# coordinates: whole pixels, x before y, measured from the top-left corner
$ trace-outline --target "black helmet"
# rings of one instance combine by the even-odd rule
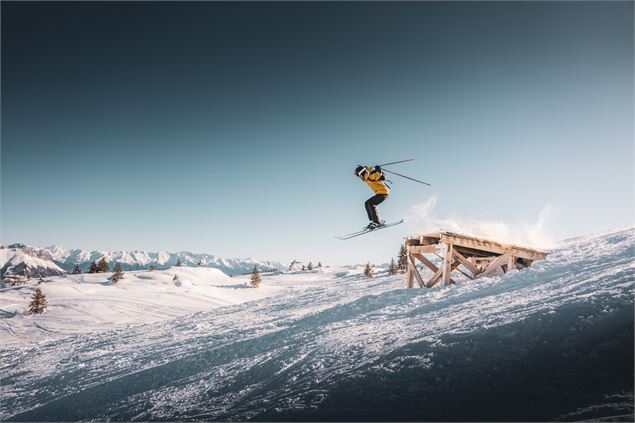
[[[355,170],[355,176],[360,177],[362,172],[365,170],[365,167],[358,165]]]

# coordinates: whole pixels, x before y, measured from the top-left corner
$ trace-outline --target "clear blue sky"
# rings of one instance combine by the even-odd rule
[[[71,248],[106,249],[186,250],[235,257],[318,260],[325,262],[384,262],[397,253],[402,237],[422,229],[414,222],[344,243],[332,237],[366,225],[363,202],[373,193],[352,175],[355,166],[411,158],[417,161],[394,169],[433,184],[431,188],[395,177],[392,196],[380,207],[381,216],[391,221],[407,214],[410,207],[438,194],[436,217],[456,215],[489,221],[532,222],[547,203],[559,209],[552,236],[561,238],[633,224],[633,2],[308,3],[60,3],[2,2],[2,230],[1,243],[21,242],[42,246],[58,244]]]

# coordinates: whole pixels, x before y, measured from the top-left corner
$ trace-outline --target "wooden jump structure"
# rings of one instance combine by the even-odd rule
[[[443,231],[420,235],[412,236],[406,239],[405,244],[408,258],[407,275],[408,288],[413,288],[415,279],[419,286],[430,288],[435,287],[442,281],[447,285],[456,283],[451,276],[452,272],[459,272],[471,279],[483,276],[489,276],[502,275],[512,269],[521,269],[529,267],[536,260],[546,259],[547,253],[542,251],[514,245],[503,244],[494,241]],[[417,260],[433,272],[433,276],[425,282],[417,268]],[[441,267],[437,267],[425,254],[432,254],[442,259]],[[460,265],[467,271],[461,270]]]

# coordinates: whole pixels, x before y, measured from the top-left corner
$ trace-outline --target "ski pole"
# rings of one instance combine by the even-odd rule
[[[389,173],[393,174],[397,176],[403,177],[407,179],[412,180],[416,182],[430,186],[431,186],[431,184],[415,179],[398,173],[383,169],[383,171]]]
[[[395,164],[411,161],[415,160],[413,159],[409,159],[400,161],[393,162],[377,165],[382,167],[385,166]]]

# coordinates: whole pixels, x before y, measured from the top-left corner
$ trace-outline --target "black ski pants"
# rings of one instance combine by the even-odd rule
[[[376,206],[383,202],[387,198],[387,194],[377,194],[365,201],[365,206],[368,216],[369,220],[379,224],[379,218],[376,210]]]

